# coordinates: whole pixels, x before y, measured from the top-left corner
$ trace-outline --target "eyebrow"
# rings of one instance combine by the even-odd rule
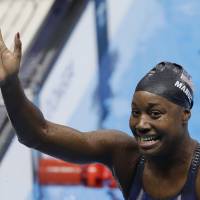
[[[151,108],[155,106],[159,106],[161,104],[157,103],[148,103],[148,106]],[[138,105],[134,102],[132,102],[131,106],[134,107],[132,106],[136,106]]]
[[[149,103],[147,104],[151,107],[155,106],[159,106],[161,104],[157,103]]]

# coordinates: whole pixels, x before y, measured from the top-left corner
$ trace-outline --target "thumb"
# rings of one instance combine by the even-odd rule
[[[17,33],[16,33],[14,41],[14,53],[15,57],[20,58],[21,58],[21,52],[22,46],[20,38],[20,36],[19,32]]]

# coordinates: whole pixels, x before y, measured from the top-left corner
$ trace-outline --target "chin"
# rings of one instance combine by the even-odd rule
[[[156,149],[150,149],[148,150],[144,149],[146,150],[139,148],[140,153],[145,156],[148,157],[152,157],[161,156],[162,153],[158,150]]]
[[[153,157],[162,156],[164,154],[163,151],[164,153],[163,149],[163,145],[161,141],[155,145],[150,146],[146,147],[147,146],[142,146],[138,144],[139,150],[142,155],[149,157]]]

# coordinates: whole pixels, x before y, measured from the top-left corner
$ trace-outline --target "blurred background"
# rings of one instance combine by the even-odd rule
[[[128,125],[132,95],[137,82],[146,72],[159,62],[164,61],[170,61],[183,65],[193,78],[195,89],[195,97],[189,129],[193,138],[200,141],[200,127],[198,118],[200,111],[200,80],[199,76],[200,68],[200,1],[196,0],[125,0],[121,1],[111,0],[0,0],[0,27],[8,47],[12,48],[14,35],[16,32],[20,32],[23,45],[23,57],[20,75],[22,83],[29,98],[40,108],[47,119],[61,124],[68,125],[83,131],[104,128],[118,129],[126,132],[131,135]],[[123,200],[122,195],[116,183],[109,170],[104,166],[96,163],[87,165],[77,165],[70,163],[66,163],[51,157],[29,149],[18,142],[7,116],[2,100],[0,105],[0,200],[97,200]]]

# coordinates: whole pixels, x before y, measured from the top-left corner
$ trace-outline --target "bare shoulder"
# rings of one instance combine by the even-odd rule
[[[196,185],[196,190],[198,199],[200,199],[200,166],[197,174]]]
[[[134,137],[127,134],[127,133],[117,130],[108,129],[104,130],[98,130],[85,132],[81,132],[75,129],[68,127],[49,123],[50,130],[48,136],[48,145],[42,145],[42,147],[47,146],[52,147],[46,151],[52,155],[55,155],[55,147],[56,149],[56,155],[65,160],[73,162],[79,162],[83,163],[90,162],[100,162],[106,165],[110,168],[117,179],[120,185],[125,196],[127,196],[129,190],[136,165],[139,157],[139,153],[138,146]]]
[[[111,169],[114,175],[118,181],[120,187],[125,197],[127,197],[131,186],[133,177],[140,155],[139,151],[138,146],[134,137],[130,136],[123,132],[118,131],[110,130],[109,137],[113,138],[108,140],[113,141],[114,146],[112,146],[112,167]]]
[[[118,157],[120,153],[125,153],[127,154],[129,152],[133,153],[137,149],[137,145],[136,141],[134,137],[129,135],[126,133],[118,130],[108,129],[106,130],[100,130],[89,132],[86,133],[85,136],[89,142],[90,141],[92,145],[101,145],[108,148],[112,153],[112,155],[114,159],[115,155]]]
[[[118,157],[119,159],[120,155],[125,157],[123,158],[129,157],[133,158],[134,156],[134,154],[138,154],[138,146],[136,141],[134,137],[129,135],[126,133],[119,131],[111,130],[110,135],[113,139],[114,140],[113,143],[116,144],[115,148],[114,148],[113,152],[115,155],[117,159]]]
[[[112,161],[112,167],[116,169],[121,169],[122,165],[123,162],[123,166],[128,166],[132,163],[138,158],[139,154],[138,146],[136,141],[134,137],[127,134],[127,133],[117,130],[97,130],[99,131],[89,132],[84,135],[86,136],[88,141],[89,140],[91,144],[97,146],[101,146],[101,149],[105,150],[106,148],[111,156],[110,160]]]
[[[124,132],[118,130],[110,129],[106,129],[104,130],[99,130],[87,132],[85,132],[84,136],[89,140],[102,140],[102,142],[110,143],[114,145],[120,145],[118,146],[124,148],[131,147],[135,147],[136,143],[135,138],[131,136]]]

